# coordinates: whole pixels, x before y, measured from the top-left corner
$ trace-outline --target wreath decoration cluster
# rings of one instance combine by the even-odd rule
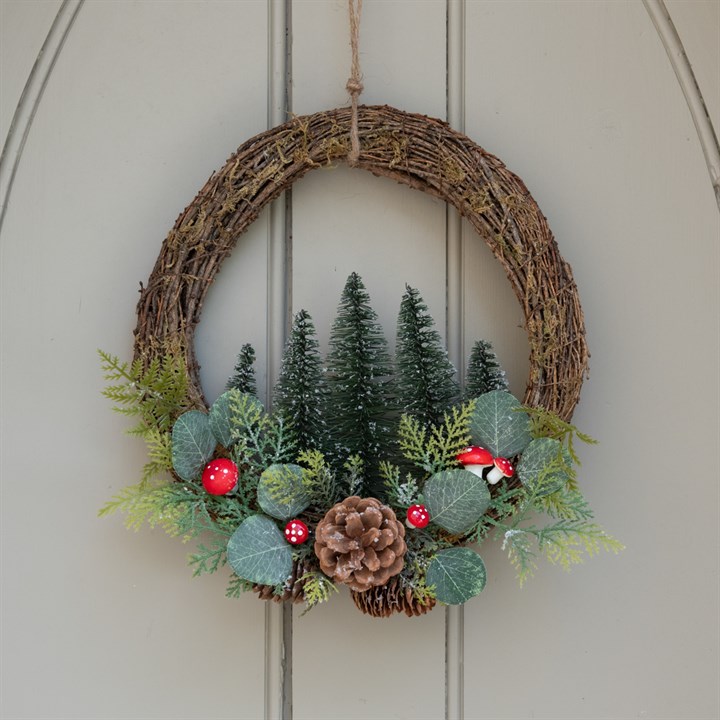
[[[253,588],[262,599],[304,601],[309,608],[329,598],[337,584],[348,584],[357,607],[370,615],[422,615],[438,603],[461,604],[484,589],[485,566],[473,546],[491,534],[501,539],[522,582],[533,573],[537,552],[566,568],[603,548],[616,552],[621,546],[597,525],[577,485],[574,439],[591,440],[569,424],[588,365],[584,322],[576,285],[542,214],[524,184],[497,159],[442,121],[388,107],[361,106],[356,117],[360,151],[354,166],[439,197],[464,215],[501,263],[523,309],[530,347],[530,376],[522,403],[510,394],[490,342],[477,341],[470,359],[466,391],[462,394],[419,291],[407,286],[398,319],[398,351],[393,364],[361,279],[354,272],[345,284],[324,373],[309,313],[297,314],[285,352],[272,415],[255,396],[252,347],[244,346],[227,390],[209,408],[200,385],[193,341],[205,295],[236,241],[269,203],[310,170],[345,160],[350,150],[351,110],[337,109],[297,118],[248,140],[207,183],[179,217],[164,243],[146,287],[141,287],[133,363],[100,352],[109,385],[105,392],[120,411],[139,418],[132,432],[147,440],[149,455],[141,483],[124,489],[100,513],[123,510],[132,529],[146,522],[183,538],[201,538],[189,559],[196,575],[231,565],[229,597]],[[544,525],[534,519],[538,512],[547,516]]]

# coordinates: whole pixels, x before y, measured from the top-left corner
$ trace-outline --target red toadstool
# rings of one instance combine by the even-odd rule
[[[424,528],[429,524],[430,518],[429,512],[424,505],[414,504],[408,508],[407,514],[406,525],[411,528]]]
[[[496,457],[493,462],[494,466],[487,476],[488,483],[495,484],[503,477],[512,477],[514,474],[514,469],[511,463],[506,458]]]
[[[463,465],[465,469],[482,478],[483,470],[488,467],[492,467],[493,463],[493,455],[487,450],[479,446],[470,446],[456,456],[457,461]]]
[[[288,522],[284,530],[286,541],[293,545],[301,544],[307,541],[309,534],[307,525],[302,521],[298,519],[295,519]]]
[[[236,465],[232,460],[225,458],[219,458],[208,463],[202,475],[202,483],[206,491],[212,495],[224,495],[230,492],[236,487],[238,479],[238,469]]]

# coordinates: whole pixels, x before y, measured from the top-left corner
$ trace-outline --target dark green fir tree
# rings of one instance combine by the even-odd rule
[[[330,336],[327,381],[330,392],[327,416],[333,443],[328,450],[336,465],[342,465],[350,455],[358,455],[364,463],[365,478],[373,477],[379,462],[392,445],[392,423],[389,410],[393,406],[392,389],[392,367],[386,341],[376,315],[370,304],[369,296],[359,275],[353,272],[347,279]]]
[[[322,363],[312,318],[305,310],[300,310],[294,317],[292,329],[285,346],[280,374],[274,390],[274,409],[284,420],[290,429],[298,451],[314,449],[324,449],[327,444],[327,425],[323,413],[327,397],[327,387],[324,381]]]
[[[501,366],[490,342],[485,340],[477,340],[474,345],[469,359],[466,376],[465,399],[469,400],[494,390],[509,390],[505,372]]]
[[[255,353],[254,348],[249,344],[244,344],[241,348],[234,370],[233,374],[229,379],[226,386],[226,390],[235,389],[255,396],[257,392],[254,367]]]
[[[396,387],[399,406],[402,412],[412,415],[425,424],[438,423],[459,395],[459,388],[455,378],[456,373],[426,305],[417,290],[406,285],[406,291],[402,297],[397,326],[396,361]]]

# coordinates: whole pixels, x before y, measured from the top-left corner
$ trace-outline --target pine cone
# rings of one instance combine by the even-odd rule
[[[433,609],[436,604],[436,599],[429,597],[423,605],[414,595],[411,588],[403,586],[399,578],[392,578],[385,586],[372,588],[365,592],[351,592],[352,598],[356,606],[364,613],[374,617],[388,617],[394,613],[404,612],[408,617],[421,616]]]
[[[333,506],[317,526],[314,549],[322,571],[334,580],[347,584],[352,590],[363,593],[372,587],[383,585],[403,568],[406,549],[404,525],[397,519],[392,509],[374,498],[363,498],[352,496]]]
[[[261,600],[271,600],[277,602],[290,601],[296,604],[304,602],[304,589],[305,581],[300,582],[303,575],[312,569],[310,565],[298,562],[296,559],[293,563],[291,575],[286,582],[284,588],[284,592],[280,595],[275,594],[273,585],[254,584],[253,589]]]

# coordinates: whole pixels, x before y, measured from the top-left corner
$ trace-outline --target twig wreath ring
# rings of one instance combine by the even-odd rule
[[[128,527],[160,526],[170,534],[200,541],[189,561],[198,575],[231,566],[228,597],[252,589],[264,600],[305,602],[308,609],[328,599],[338,583],[346,585],[360,611],[382,618],[399,611],[411,616],[423,615],[438,603],[461,604],[480,593],[486,584],[486,567],[474,547],[490,534],[500,538],[521,583],[533,574],[539,553],[566,568],[603,549],[617,552],[622,546],[597,525],[576,480],[574,439],[593,441],[569,424],[587,368],[588,355],[578,291],[544,218],[524,184],[499,161],[442,121],[388,107],[362,106],[299,117],[248,140],[205,185],[170,230],[139,302],[134,361],[129,364],[101,351],[106,378],[113,383],[104,391],[120,412],[140,417],[132,432],[146,440],[149,458],[140,484],[126,488],[100,512],[126,511]],[[359,275],[351,273],[343,292],[324,368],[309,312],[298,311],[285,350],[270,414],[255,395],[252,346],[244,345],[228,387],[208,408],[201,387],[193,342],[205,295],[234,244],[267,205],[308,171],[341,161],[445,200],[470,222],[504,268],[524,312],[531,351],[530,374],[523,403],[513,396],[488,340],[474,343],[463,390],[418,290],[407,286],[401,302],[394,360]],[[548,524],[537,524],[538,514],[547,516]]]
[[[543,214],[520,178],[508,170],[502,162],[442,121],[386,106],[359,106],[358,111],[359,155],[355,166],[440,198],[455,207],[471,224],[502,265],[523,310],[530,347],[530,374],[524,398],[526,405],[544,408],[569,421],[578,401],[588,362],[583,313],[570,266],[563,260]],[[146,363],[174,346],[184,348],[193,405],[205,406],[192,340],[207,292],[226,256],[267,204],[311,170],[346,160],[350,149],[351,109],[334,109],[294,119],[248,140],[231,156],[222,169],[213,174],[189,206],[182,212],[168,235],[138,304],[138,321],[135,333],[135,357]]]

